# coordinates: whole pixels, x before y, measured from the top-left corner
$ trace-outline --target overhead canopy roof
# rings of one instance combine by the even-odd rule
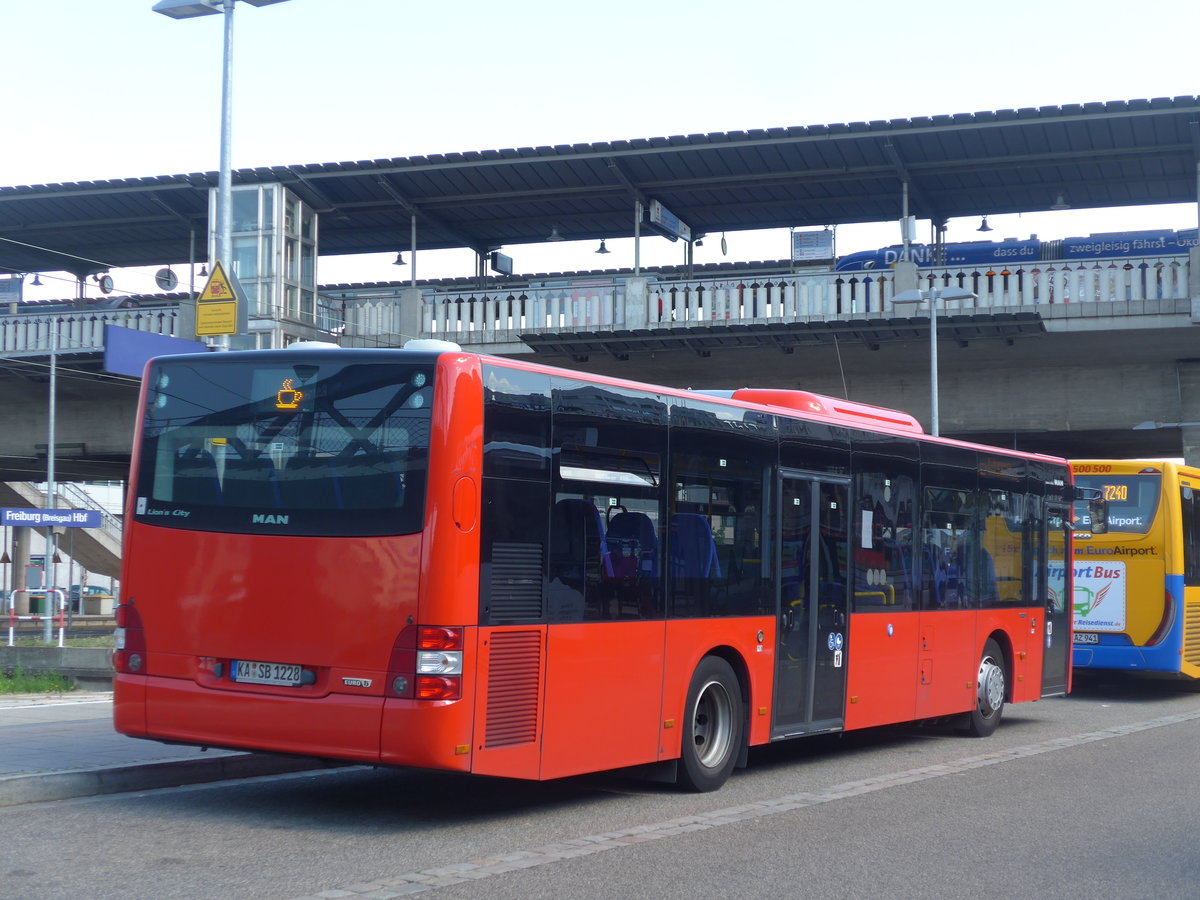
[[[901,181],[909,179],[910,214],[932,219],[1050,209],[1059,197],[1077,209],[1196,201],[1200,134],[1200,98],[1187,96],[916,118],[376,160],[236,170],[233,184],[282,182],[320,213],[320,254],[341,255],[409,249],[411,215],[418,216],[418,249],[469,247],[480,250],[544,241],[554,227],[567,240],[632,236],[634,199],[659,200],[697,234],[747,229],[886,221],[901,217]],[[0,188],[0,271],[84,271],[187,261],[192,231],[203,259],[209,192],[218,178],[211,172],[107,181]]]

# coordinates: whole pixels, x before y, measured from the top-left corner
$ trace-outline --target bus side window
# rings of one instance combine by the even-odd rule
[[[604,541],[602,521],[598,510],[590,500],[578,498],[563,498],[555,503],[551,516],[551,533],[548,576],[556,620],[562,619],[563,607],[569,606],[592,618],[601,617],[605,611],[604,582],[613,580],[613,569],[608,547]],[[579,621],[578,615],[564,619]]]

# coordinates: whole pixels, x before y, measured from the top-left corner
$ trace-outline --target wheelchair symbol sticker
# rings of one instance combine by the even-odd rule
[[[829,633],[827,640],[827,648],[831,651],[835,650],[837,640],[837,636],[833,633]]]

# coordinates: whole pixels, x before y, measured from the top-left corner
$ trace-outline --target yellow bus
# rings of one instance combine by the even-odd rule
[[[1097,528],[1083,503],[1075,504],[1073,623],[1074,627],[1073,664],[1078,670],[1099,669],[1200,679],[1200,469],[1160,460],[1072,460],[1071,465],[1077,487],[1098,489],[1107,504],[1107,522]]]

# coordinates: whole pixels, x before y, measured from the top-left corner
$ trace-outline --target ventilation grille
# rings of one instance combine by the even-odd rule
[[[1185,603],[1183,650],[1184,661],[1192,665],[1200,666],[1200,604],[1194,603]]]
[[[490,639],[490,649],[485,737],[485,747],[489,749],[536,742],[538,733],[539,687],[542,645],[541,635],[539,631],[495,632]]]
[[[492,546],[491,593],[486,602],[490,605],[490,621],[537,620],[542,619],[543,549],[542,543],[504,542],[497,541]]]

